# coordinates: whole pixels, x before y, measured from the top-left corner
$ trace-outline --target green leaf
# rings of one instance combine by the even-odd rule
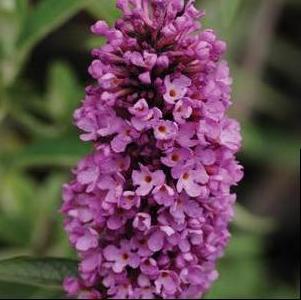
[[[219,38],[226,40],[228,44],[228,48],[231,50],[236,49],[236,44],[241,42],[241,34],[245,33],[241,29],[242,21],[248,23],[248,19],[245,15],[244,9],[240,9],[242,6],[242,0],[205,0],[201,2],[200,8],[205,10],[206,14],[202,21],[203,27],[206,28],[213,28],[218,34]],[[232,54],[228,52],[227,55]]]
[[[243,231],[239,230],[233,230],[233,235],[230,240],[229,246],[226,250],[226,254],[225,258],[227,259],[231,258],[232,259],[247,258],[245,257],[252,258],[258,258],[262,257],[263,253],[264,245],[264,236],[257,234],[251,233],[247,233]]]
[[[19,258],[14,258],[0,261],[0,281],[30,285],[31,286],[37,286],[49,288],[53,288],[60,289],[63,281],[66,276],[76,276],[77,272],[77,262],[73,260],[66,259],[60,258],[39,258],[21,257],[17,257]]]
[[[258,234],[267,234],[271,232],[276,228],[276,224],[275,223],[272,219],[268,218],[261,217],[253,214],[250,212],[245,208],[239,204],[237,203],[235,206],[235,213],[234,224],[239,228],[246,231]]]
[[[22,26],[23,25],[28,13],[29,9],[29,4],[28,0],[16,0],[16,5],[17,13],[21,22]]]
[[[20,172],[6,170],[1,176],[1,180],[2,184],[0,188],[0,239],[3,241],[9,242],[14,245],[26,246],[30,239],[33,227],[33,220],[36,215],[38,200],[35,196],[34,191],[37,187],[30,178]]]
[[[18,284],[10,282],[0,282],[0,299],[66,299],[64,291],[44,288],[36,287],[31,286],[22,284]]]
[[[38,2],[34,9],[28,14],[24,21],[16,43],[16,51],[13,72],[7,81],[8,86],[14,81],[24,64],[28,55],[37,42],[43,38],[81,10],[84,7],[89,4],[90,0],[44,0]]]
[[[16,1],[14,0],[1,0],[0,5],[0,11],[7,12],[13,12],[15,8],[16,4]]]
[[[243,150],[243,155],[256,161],[262,161],[266,164],[277,165],[284,165],[290,168],[295,169],[299,168],[298,159],[299,161],[298,153],[301,143],[300,138],[291,134],[287,134],[284,130],[272,128],[268,129],[258,127],[248,122],[245,122],[242,127],[242,135],[244,139]],[[280,136],[285,136],[285,139],[279,139]]]
[[[116,8],[115,1],[104,1],[106,0],[101,1],[97,0],[93,0],[93,2],[88,6],[87,7],[88,12],[93,16],[98,19],[102,19],[106,21],[112,25],[119,17],[120,15],[120,11]]]
[[[49,74],[48,87],[48,107],[51,114],[54,119],[59,120],[66,123],[66,119],[71,119],[72,111],[79,105],[82,94],[82,89],[77,80],[71,68],[66,64],[61,62],[57,62],[52,65],[51,66]]]
[[[258,298],[262,297],[264,288],[266,288],[267,284],[263,260],[262,245],[263,241],[262,236],[251,234],[243,234],[239,232],[234,232],[233,236],[227,249],[225,257],[219,261],[218,268],[220,275],[218,279],[206,297],[206,299],[231,299]]]
[[[261,299],[266,283],[269,280],[265,277],[264,270],[264,262],[260,259],[256,259],[248,257],[241,257],[243,258],[225,259],[220,263],[219,271],[220,269],[220,276],[214,285],[212,289],[206,297],[206,299]]]
[[[11,118],[13,118],[15,122],[19,123],[25,130],[31,134],[36,137],[56,137],[61,134],[64,129],[56,124],[50,124],[44,121],[42,121],[31,113],[16,103],[7,103],[7,114],[9,114]]]
[[[98,48],[105,44],[106,40],[106,39],[102,37],[98,37],[92,36],[88,38],[85,45],[85,49],[89,51],[94,48]]]
[[[0,76],[1,86],[6,87],[8,83],[14,75],[15,69],[15,61],[16,59],[14,55],[16,41],[18,33],[18,18],[14,10],[12,11],[3,11],[2,12],[0,8],[0,29],[1,27],[0,36]],[[3,96],[1,95],[1,101],[3,101]]]
[[[53,0],[45,0],[39,2],[31,13],[26,20],[23,29],[20,34],[17,45],[20,48],[29,50],[37,42],[47,34],[55,29],[63,23],[68,19],[74,15],[86,5],[88,4],[89,0],[59,0],[61,1]]]
[[[236,15],[239,10],[241,4],[241,0],[222,0],[220,1],[220,5],[221,17],[223,22],[223,26],[226,28],[230,27],[232,25],[234,18],[235,20]]]
[[[10,153],[0,154],[0,162],[4,164],[16,167],[22,168],[36,166],[61,166],[68,167],[72,166],[83,156],[89,152],[90,146],[81,142],[78,138],[72,135],[55,139],[42,139],[32,143],[32,144],[25,147],[21,150],[14,153]]]
[[[0,218],[0,233],[1,241],[7,242],[11,244],[9,245],[14,245],[23,246],[27,245],[30,239],[30,227],[26,225],[26,220],[20,218],[16,219],[6,215],[1,215]]]
[[[37,291],[37,288],[35,287],[13,283],[3,282],[0,281],[0,299],[33,299],[33,297]],[[40,299],[42,298],[37,298]]]
[[[43,184],[38,187],[36,197],[38,200],[37,207],[38,205],[37,212],[33,221],[34,224],[31,235],[32,237],[31,247],[35,254],[41,256],[48,255],[50,248],[54,246],[58,242],[62,242],[58,239],[62,236],[60,234],[62,230],[63,226],[61,223],[59,227],[60,214],[58,212],[61,201],[61,196],[63,183],[67,181],[67,175],[56,172],[52,172],[51,174]],[[65,255],[62,253],[63,257]]]

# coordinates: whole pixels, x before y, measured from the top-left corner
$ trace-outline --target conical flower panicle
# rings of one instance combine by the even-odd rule
[[[88,71],[97,83],[88,87],[82,105],[74,114],[75,124],[81,131],[81,139],[94,144],[94,151],[80,162],[73,172],[73,180],[64,186],[62,211],[65,217],[65,229],[80,258],[79,278],[66,278],[64,286],[70,296],[89,299],[104,298],[132,299],[171,298],[198,298],[206,292],[217,277],[216,261],[222,254],[230,236],[228,226],[233,216],[233,206],[236,196],[229,191],[242,177],[242,169],[235,159],[235,154],[240,148],[241,140],[239,124],[224,114],[231,104],[231,80],[227,63],[221,58],[226,49],[225,43],[217,39],[213,30],[202,30],[199,21],[204,14],[195,8],[192,1],[176,0],[119,0],[116,5],[123,11],[123,16],[111,29],[104,21],[99,21],[91,27],[94,34],[106,37],[108,43],[92,51],[93,59]]]

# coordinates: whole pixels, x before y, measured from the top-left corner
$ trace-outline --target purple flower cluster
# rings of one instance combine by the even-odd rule
[[[228,225],[232,218],[235,195],[229,191],[242,177],[242,168],[235,159],[235,154],[240,148],[241,140],[239,124],[224,114],[231,103],[231,80],[227,63],[221,59],[226,49],[226,44],[218,39],[212,30],[201,30],[199,19],[204,15],[194,7],[193,0],[119,0],[116,5],[123,11],[123,17],[111,29],[104,21],[98,21],[92,28],[92,32],[107,39],[106,45],[91,51],[94,59],[88,71],[98,84],[87,87],[85,99],[74,115],[76,125],[81,131],[81,140],[93,143],[94,151],[80,162],[74,170],[74,179],[64,186],[62,211],[65,217],[65,228],[72,244],[80,256],[79,278],[66,278],[64,286],[70,296],[86,299],[112,298],[125,299],[180,298],[197,298],[204,294],[217,277],[216,260],[222,255],[229,238]]]

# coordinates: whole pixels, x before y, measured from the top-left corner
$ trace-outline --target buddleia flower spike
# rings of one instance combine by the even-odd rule
[[[231,80],[227,63],[223,58],[227,45],[217,38],[212,29],[203,30],[199,21],[205,14],[195,8],[194,1],[172,0],[118,0],[117,5],[123,14],[111,29],[104,21],[99,21],[91,27],[92,32],[107,39],[106,45],[92,51],[93,60],[88,71],[96,82],[86,88],[86,95],[80,108],[74,112],[75,125],[80,129],[82,140],[93,145],[93,152],[81,160],[73,172],[73,180],[64,186],[62,211],[65,219],[65,230],[80,259],[78,278],[66,278],[64,286],[69,296],[84,299],[143,299],[198,298],[206,292],[217,278],[216,261],[222,255],[230,237],[228,226],[232,218],[235,195],[231,193],[231,186],[236,185],[242,177],[242,168],[234,158],[241,145],[240,127],[237,122],[227,117],[226,113],[231,103]]]

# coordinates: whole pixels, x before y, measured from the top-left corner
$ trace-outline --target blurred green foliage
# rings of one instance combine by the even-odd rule
[[[45,88],[41,90],[25,76],[33,50],[52,32],[68,22],[71,18],[80,13],[87,15],[92,19],[105,19],[111,24],[120,16],[114,5],[114,1],[100,0],[42,0],[38,1],[20,0],[0,0],[0,7],[0,191],[0,259],[23,255],[54,256],[73,258],[73,253],[67,243],[58,211],[60,203],[61,186],[68,178],[70,169],[81,157],[89,152],[89,146],[80,142],[77,134],[72,125],[72,113],[79,104],[83,95],[85,82],[79,79],[73,67],[63,59],[58,59],[49,65]],[[204,20],[204,27],[213,27],[229,44],[228,57],[232,66],[234,79],[234,107],[232,114],[241,119],[244,139],[244,148],[241,156],[243,160],[272,166],[276,164],[281,168],[297,169],[297,158],[295,154],[300,145],[300,136],[293,130],[283,132],[280,128],[258,125],[249,118],[250,111],[257,111],[284,119],[291,113],[286,100],[286,96],[263,80],[257,70],[250,70],[237,60],[238,55],[242,50],[242,46],[251,38],[253,22],[265,1],[219,0],[203,0],[198,3],[206,9],[207,16]],[[236,220],[233,229],[233,239],[224,259],[220,263],[220,278],[206,298],[210,299],[227,298],[275,298],[280,297],[297,298],[296,290],[281,283],[276,286],[268,277],[262,250],[264,234],[275,227],[274,223],[254,216],[238,205]],[[46,288],[31,287],[23,281],[17,283],[4,272],[0,264],[0,298],[61,298],[62,293]],[[270,62],[291,76],[292,67],[300,61],[299,51],[283,40],[275,40],[272,46],[281,49],[270,58]],[[85,39],[77,39],[78,47],[85,51],[95,45],[99,45],[104,40],[85,34]],[[250,101],[246,94],[255,92],[260,101]],[[283,50],[295,59],[283,60],[279,55]],[[78,33],[79,38],[83,33],[81,29]],[[289,0],[285,2],[295,3],[297,1]]]

